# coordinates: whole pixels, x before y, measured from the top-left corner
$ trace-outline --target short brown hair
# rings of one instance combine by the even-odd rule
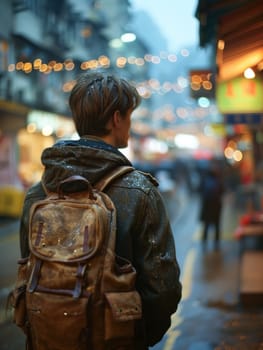
[[[69,103],[76,129],[79,135],[80,136],[87,135],[104,136],[110,133],[106,126],[108,122],[116,110],[120,111],[121,116],[125,116],[128,110],[132,108],[133,110],[140,104],[140,97],[135,87],[134,87],[127,81],[123,79],[119,79],[112,75],[100,72],[92,72],[88,73],[85,73],[79,76],[71,92],[69,99]]]

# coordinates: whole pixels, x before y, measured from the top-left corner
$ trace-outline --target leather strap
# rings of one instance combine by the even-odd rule
[[[130,166],[119,166],[110,172],[104,177],[95,184],[94,187],[98,190],[102,191],[115,179],[121,176],[134,170],[135,170],[134,167]]]
[[[80,297],[82,292],[82,288],[84,284],[84,279],[85,273],[87,266],[88,265],[80,265],[82,264],[78,265],[77,270],[76,277],[76,281],[75,288],[73,292],[73,296],[74,298],[78,298]]]
[[[31,277],[29,283],[29,287],[28,289],[30,293],[34,292],[37,287],[39,278],[40,270],[41,270],[42,262],[40,259],[36,259],[31,275]]]

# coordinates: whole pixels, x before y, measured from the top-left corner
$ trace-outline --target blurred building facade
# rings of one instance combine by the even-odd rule
[[[80,71],[96,66],[114,69],[112,62],[116,53],[110,44],[127,31],[127,25],[130,20],[129,1],[125,0],[120,3],[115,1],[103,1],[61,0],[56,2],[49,0],[19,0],[13,1],[3,0],[0,4],[0,11],[4,14],[0,26],[1,53],[0,60],[1,84],[0,97],[9,100],[24,104],[30,107],[64,114],[68,113],[65,93],[68,88],[66,84]],[[130,44],[129,51],[145,52],[144,44],[137,40]],[[132,66],[127,66],[124,73],[129,77],[134,74],[146,75],[145,66],[139,71],[131,72]]]
[[[0,187],[8,185],[27,186],[39,179],[42,169],[39,158],[42,149],[52,144],[56,137],[64,137],[74,134],[74,127],[69,117],[70,113],[67,102],[76,75],[82,71],[94,68],[106,69],[114,73],[116,70],[127,79],[133,79],[139,75],[141,79],[147,79],[147,68],[144,64],[134,69],[133,64],[127,65],[126,55],[137,57],[145,53],[146,49],[143,41],[138,38],[134,41],[121,41],[121,36],[129,31],[129,24],[131,17],[129,0],[119,2],[108,0],[61,0],[57,1],[49,0],[1,0],[0,5],[1,20],[0,26]]]

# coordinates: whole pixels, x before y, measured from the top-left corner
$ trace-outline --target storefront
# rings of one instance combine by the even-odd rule
[[[262,173],[262,168],[263,156],[262,152],[263,140],[263,89],[262,78],[254,76],[251,80],[244,77],[239,77],[223,82],[218,83],[217,90],[217,101],[219,110],[224,116],[224,121],[227,132],[226,140],[225,155],[230,164],[238,169],[240,176],[240,188],[241,192],[246,194],[252,192],[257,194],[255,197],[261,196],[262,187],[261,184],[263,180]],[[254,209],[260,207],[261,198],[258,198],[257,201],[253,201],[252,205]]]
[[[40,157],[43,150],[48,147],[52,146],[56,140],[67,137],[72,138],[75,131],[73,123],[71,119],[55,114],[42,111],[33,110],[28,113],[27,120],[27,124],[25,128],[19,130],[17,137],[17,142],[19,150],[19,155],[18,172],[21,180],[26,188],[27,187],[35,183],[41,179],[43,168]]]
[[[75,130],[72,120],[66,117],[44,111],[30,110],[23,106],[5,102],[7,101],[0,101],[0,116],[1,120],[0,131],[0,216],[19,216],[21,212],[24,196],[28,187],[40,180],[42,174],[43,168],[40,157],[44,148],[52,146],[57,139],[66,138],[75,136]]]
[[[24,189],[20,180],[17,165],[19,161],[19,152],[17,142],[17,131],[20,129],[25,127],[28,110],[25,106],[11,102],[3,101],[1,99],[0,104],[0,216],[18,216],[21,211],[24,195]]]

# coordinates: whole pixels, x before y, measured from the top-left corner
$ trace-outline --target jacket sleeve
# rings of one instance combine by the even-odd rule
[[[177,309],[178,304],[181,298],[181,284],[179,280],[180,275],[180,271],[176,256],[175,244],[167,213],[161,196],[156,187],[152,187],[151,191],[143,198],[143,206],[138,223],[138,230],[139,234],[136,238],[140,241],[136,243],[135,260],[138,274],[137,287],[142,297],[144,319],[146,331],[147,345],[152,346],[160,340],[171,325],[171,316]]]

